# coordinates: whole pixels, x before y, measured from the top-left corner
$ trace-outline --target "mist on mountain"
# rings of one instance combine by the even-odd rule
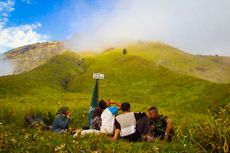
[[[13,63],[9,60],[8,60],[5,58],[4,57],[2,54],[0,57],[0,76],[4,76],[13,74],[14,72],[14,68]]]
[[[109,4],[104,0],[98,2],[96,11],[92,6],[87,5],[84,1],[78,1],[72,9],[71,14],[66,14],[66,16],[71,16],[73,23],[72,25],[71,23],[72,33],[69,40],[65,43],[67,47],[80,51],[84,50],[99,51],[109,48],[116,47],[121,44],[125,44],[131,41],[160,41],[171,45],[194,54],[207,55],[229,55],[229,47],[230,34],[229,36],[230,19],[229,21],[230,13],[228,6],[230,5],[230,1],[226,0],[217,1],[213,0],[193,1],[187,1],[177,0],[173,1],[169,0],[160,1],[154,0],[151,1],[147,0],[123,0],[109,1],[113,4]]]

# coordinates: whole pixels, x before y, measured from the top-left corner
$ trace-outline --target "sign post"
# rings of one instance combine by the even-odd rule
[[[98,105],[99,91],[99,80],[105,79],[104,78],[104,74],[100,73],[93,73],[93,79],[95,79],[96,80],[95,85],[93,91],[91,102],[91,103],[88,116],[88,126],[90,127],[91,122],[93,113],[95,109]]]
[[[93,79],[99,80],[104,79],[104,74],[100,73],[93,73]]]

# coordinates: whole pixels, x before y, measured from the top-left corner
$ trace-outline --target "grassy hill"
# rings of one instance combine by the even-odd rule
[[[0,77],[0,97],[12,96],[12,97],[16,95],[20,96],[21,95],[26,95],[32,93],[37,93],[44,92],[45,89],[55,91],[65,91],[72,77],[75,77],[81,73],[81,67],[82,59],[74,53],[67,52],[60,55],[58,55],[51,59],[45,64],[38,67],[28,72],[23,73],[19,75],[14,75],[2,77]]]
[[[154,104],[165,108],[166,109],[174,109],[178,107],[194,111],[193,108],[198,112],[200,112],[217,102],[221,104],[226,105],[230,100],[229,96],[230,94],[229,86],[211,83],[203,80],[181,74],[176,73],[169,69],[150,61],[149,59],[142,56],[135,55],[130,50],[128,55],[123,55],[118,49],[112,51],[106,52],[92,57],[87,55],[82,58],[74,53],[67,52],[61,55],[56,56],[45,64],[31,71],[18,75],[3,77],[0,78],[0,97],[19,95],[26,95],[29,93],[41,93],[40,90],[44,91],[49,90],[91,94],[91,89],[93,84],[92,73],[95,72],[100,72],[105,73],[106,79],[101,81],[101,98],[108,98],[117,99],[123,101],[129,101],[142,104]]]
[[[178,49],[162,43],[146,42],[141,42],[137,43],[134,43],[124,47],[128,50],[129,54],[134,55],[140,56],[158,65],[162,66],[171,70],[177,73],[179,73],[187,75],[206,80],[216,83],[229,83],[230,81],[230,68],[229,66],[230,58],[226,57],[212,56],[202,56],[189,54]],[[118,48],[113,50],[116,51],[123,49],[121,48]]]
[[[230,100],[230,88],[229,84],[218,84],[203,80],[179,70],[183,68],[185,70],[193,64],[192,60],[202,59],[204,63],[212,64],[213,57],[199,57],[181,52],[176,49],[166,45],[157,43],[145,44],[131,44],[126,48],[129,54],[125,55],[121,54],[124,47],[118,48],[110,49],[100,54],[66,52],[51,58],[45,63],[27,72],[11,76],[0,77],[0,121],[2,124],[0,127],[0,138],[5,141],[0,148],[3,152],[16,149],[18,144],[21,148],[21,152],[30,151],[52,152],[58,146],[65,144],[64,150],[71,152],[90,152],[94,151],[109,152],[157,152],[159,148],[159,152],[199,152],[221,150],[226,139],[228,139],[229,123],[228,119],[224,120],[221,124],[215,124],[208,111],[209,108],[212,114],[219,113],[218,107],[225,108],[229,112],[228,108]],[[58,136],[51,133],[31,130],[24,130],[24,115],[32,113],[41,114],[52,120],[56,111],[60,106],[67,105],[74,114],[71,126],[80,128],[87,124],[87,113],[94,83],[92,76],[92,72],[100,72],[105,74],[105,79],[100,81],[100,97],[106,99],[110,99],[123,102],[128,100],[132,105],[132,110],[137,111],[146,111],[150,106],[154,105],[158,107],[161,113],[168,115],[174,120],[176,135],[174,142],[170,144],[163,144],[157,141],[153,144],[149,143],[138,143],[134,144],[121,141],[117,142],[113,142],[104,136],[97,136],[79,137],[75,139],[68,135]],[[205,73],[215,74],[211,68]],[[230,116],[225,116],[220,113],[222,120]],[[29,138],[25,139],[25,135],[29,135]],[[196,63],[192,66],[201,66]]]
[[[128,51],[128,55],[140,56],[149,61],[155,64],[166,68],[177,73],[183,74],[191,76],[212,82],[217,83],[230,83],[230,57],[214,56],[208,56],[194,55],[186,53],[178,49],[162,43],[158,42],[138,42],[136,43],[131,43],[127,45],[121,47],[108,49],[107,51],[112,52],[121,52],[125,47]],[[31,70],[45,63],[50,59],[56,55],[60,54],[68,50],[63,44],[62,42],[47,42],[43,43],[39,43],[25,46],[14,49],[4,54],[6,58],[14,62],[15,64],[15,74],[16,74]],[[79,54],[83,56],[89,56],[93,57],[98,54],[94,52],[84,52]]]
[[[90,90],[93,83],[91,76],[93,72],[100,72],[105,73],[106,79],[101,81],[100,85],[102,89],[101,94],[102,97],[119,99],[123,101],[131,101],[142,104],[154,104],[165,108],[166,109],[170,109],[178,107],[194,111],[202,111],[212,105],[213,103],[218,102],[225,104],[229,101],[229,85],[220,85],[212,83],[181,74],[176,73],[162,66],[156,64],[143,57],[131,54],[123,56],[120,51],[115,50],[111,52],[106,52],[95,57],[87,59],[85,62],[87,68],[84,74],[80,77],[75,78],[70,82],[68,90],[74,92],[89,93]]]

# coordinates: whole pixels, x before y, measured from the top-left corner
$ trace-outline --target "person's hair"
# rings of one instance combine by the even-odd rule
[[[123,112],[128,111],[129,111],[130,107],[130,104],[126,102],[124,102],[123,104],[122,102],[121,109]]]
[[[104,109],[108,108],[107,107],[107,104],[106,103],[103,99],[99,101],[99,108]]]
[[[69,108],[70,107],[65,106],[61,107],[58,111],[57,114],[65,114],[66,116],[67,112],[68,114]]]
[[[152,107],[149,108],[149,111],[151,111],[155,110],[157,113],[158,111],[157,107],[152,106]]]

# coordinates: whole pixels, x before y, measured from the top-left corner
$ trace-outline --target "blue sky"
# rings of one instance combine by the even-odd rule
[[[78,23],[90,16],[91,13],[101,8],[102,3],[98,0],[34,0],[0,0],[0,53],[16,47],[32,43],[45,41],[50,40],[64,40],[70,38],[73,33],[78,32]],[[107,8],[111,3],[104,3],[103,7]]]
[[[66,38],[70,33],[71,35],[71,25],[77,20],[76,15],[72,16],[71,16],[74,12],[75,14],[75,9],[79,3],[80,6],[81,1],[77,0],[78,1],[70,0],[15,0],[15,7],[14,5],[15,10],[11,13],[9,17],[9,21],[6,26],[15,26],[24,24],[28,24],[41,23],[42,26],[37,30],[39,33],[44,34],[48,34],[50,38],[51,39],[58,40],[62,40]],[[85,1],[92,9],[96,9],[97,4],[97,0],[87,0],[89,1]],[[86,13],[88,12],[84,12],[82,13]],[[72,18],[75,17],[74,19]]]
[[[132,41],[144,40],[149,41],[161,41],[191,53],[194,54],[204,54],[213,55],[217,54],[230,56],[230,1],[228,0],[152,0],[0,0],[0,54],[7,50],[28,44],[52,40],[68,40],[68,45],[76,50],[94,50],[99,51],[107,48],[114,47],[121,43]]]

